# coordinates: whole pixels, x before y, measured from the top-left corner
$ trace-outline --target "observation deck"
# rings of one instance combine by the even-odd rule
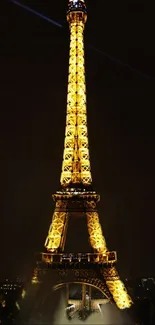
[[[68,14],[73,11],[76,12],[74,11],[79,11],[77,12],[81,11],[85,13],[86,15],[87,13],[87,9],[85,3],[85,1],[83,0],[70,0],[68,6],[67,14]]]
[[[51,266],[51,268],[75,268],[84,266],[85,268],[89,268],[93,265],[94,268],[96,264],[96,267],[100,266],[107,264],[112,264],[116,263],[117,259],[117,253],[114,251],[110,252],[108,252],[104,255],[99,253],[40,253],[41,261]]]
[[[81,22],[85,23],[87,19],[87,9],[84,0],[70,0],[68,5],[67,16],[67,20],[68,22],[72,22],[83,21]]]
[[[79,187],[80,188],[66,188],[65,190],[61,189],[62,190],[58,191],[54,194],[52,196],[54,200],[54,201],[63,200],[68,200],[70,201],[74,199],[74,201],[84,200],[85,201],[89,201],[94,200],[92,201],[98,202],[100,199],[100,195],[95,192],[96,191],[91,190],[91,191],[84,188],[83,189]]]

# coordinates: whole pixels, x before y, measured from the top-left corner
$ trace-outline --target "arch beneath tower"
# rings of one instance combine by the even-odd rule
[[[105,287],[105,290],[104,290],[95,285],[96,284],[89,283],[89,281],[87,281],[83,282],[79,280],[80,281],[70,282],[63,282],[58,284],[54,286],[53,287],[53,291],[56,291],[61,289],[68,285],[77,284],[82,285],[84,285],[82,284],[87,285],[99,291],[103,294],[104,298],[102,299],[105,299],[105,303],[112,303],[112,301],[111,297],[107,294],[106,289]]]
[[[48,284],[51,284],[51,290],[53,287],[53,291],[57,290],[64,287],[65,285],[70,284],[84,284],[93,287],[101,292],[103,296],[105,296],[112,304],[114,301],[112,295],[110,292],[108,287],[106,281],[100,271],[100,267],[99,266],[96,270],[90,267],[88,267],[87,263],[85,266],[81,267],[74,265],[74,267],[70,268],[71,266],[61,268],[52,269],[52,265],[49,265],[49,267],[41,269],[40,270],[39,282],[45,283],[44,282],[45,278],[48,279]],[[51,272],[53,276],[51,278]]]

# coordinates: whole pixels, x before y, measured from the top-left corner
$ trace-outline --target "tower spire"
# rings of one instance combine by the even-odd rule
[[[81,183],[84,185],[90,185],[92,181],[90,166],[88,142],[87,120],[86,101],[85,67],[84,52],[84,45],[83,34],[85,25],[87,18],[87,10],[84,0],[70,0],[68,5],[67,18],[70,28],[70,46],[69,69],[68,84],[67,107],[66,127],[62,168],[61,178],[60,182],[64,188],[70,184],[77,184]]]

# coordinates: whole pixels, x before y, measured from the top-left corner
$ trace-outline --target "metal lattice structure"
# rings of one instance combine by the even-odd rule
[[[66,186],[70,183],[76,183],[91,184],[92,180],[90,169],[90,165],[88,143],[87,118],[86,105],[86,94],[85,71],[84,49],[83,34],[86,20],[87,16],[85,12],[76,12],[70,8],[68,13],[67,18],[70,28],[70,47],[69,70],[68,85],[67,108],[66,127],[63,160],[61,178],[61,185]]]
[[[89,241],[94,253],[93,259],[92,270],[96,264],[100,266],[100,271],[94,271],[92,280],[90,270],[76,276],[77,279],[89,284],[92,284],[106,292],[106,296],[112,299],[120,309],[129,308],[132,303],[131,299],[128,295],[123,283],[121,281],[115,267],[116,257],[112,260],[108,259],[109,254],[106,243],[99,220],[96,204],[100,198],[92,188],[92,178],[90,168],[90,164],[88,144],[87,118],[86,105],[86,93],[84,57],[84,44],[83,33],[87,17],[86,5],[84,0],[70,0],[68,8],[67,17],[70,28],[70,48],[69,69],[68,86],[67,109],[66,125],[64,149],[61,179],[61,190],[57,192],[53,195],[56,205],[49,231],[45,244],[46,249],[51,255],[47,258],[43,257],[43,261],[47,263],[54,264],[53,259],[56,254],[64,252],[67,232],[68,221],[72,216],[74,204],[79,214],[84,213],[87,221]],[[58,264],[58,269],[63,270],[63,253]],[[75,264],[71,258],[70,258],[67,265]],[[82,263],[79,257],[77,263]],[[87,265],[88,260],[85,265],[85,269]]]

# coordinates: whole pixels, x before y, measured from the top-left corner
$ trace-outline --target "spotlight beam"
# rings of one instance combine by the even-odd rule
[[[108,58],[112,61],[116,63],[117,64],[121,65],[133,72],[144,78],[154,81],[155,79],[151,76],[148,75],[143,72],[136,69],[131,66],[130,65],[123,62],[119,59],[108,54],[103,51],[98,49],[91,45],[88,45],[89,48],[102,55]],[[12,3],[18,6],[35,15],[60,28],[63,28],[63,25],[38,12],[34,10],[27,6],[26,6],[15,0],[10,0]]]
[[[122,65],[127,68],[133,72],[134,72],[145,78],[149,79],[150,80],[155,80],[155,78],[153,78],[153,77],[146,74],[145,73],[134,68],[128,64],[126,63],[124,63],[119,59],[110,55],[109,54],[104,52],[104,51],[98,49],[90,45],[89,44],[89,48],[90,48],[94,51],[108,58],[112,61],[113,61],[118,64],[121,65]]]
[[[55,21],[50,19],[51,18],[49,18],[34,10],[27,6],[26,6],[15,0],[11,0],[11,2],[20,7],[33,14],[47,21],[48,22],[53,24],[60,28],[64,27],[63,26]]]

